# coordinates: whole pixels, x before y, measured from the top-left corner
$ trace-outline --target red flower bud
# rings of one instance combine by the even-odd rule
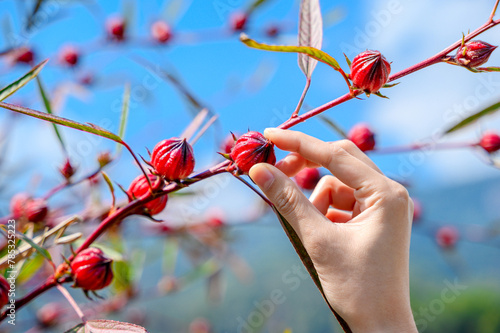
[[[350,67],[351,71],[350,78],[355,88],[363,90],[367,95],[378,92],[382,86],[387,83],[391,69],[389,62],[385,58],[379,51],[368,50],[357,55],[353,60]]]
[[[247,22],[248,18],[247,14],[246,14],[242,12],[236,12],[231,15],[230,20],[230,25],[232,30],[236,32],[244,30],[246,27]]]
[[[65,46],[60,52],[60,59],[61,63],[65,64],[71,67],[75,66],[78,62],[79,58],[79,53],[77,49],[75,47],[71,46]]]
[[[10,290],[10,286],[7,280],[1,274],[0,276],[0,309],[2,308],[9,303],[9,299],[8,295]]]
[[[126,27],[126,23],[123,18],[119,17],[112,17],[107,20],[106,25],[108,34],[110,38],[115,40],[118,41],[123,41],[125,38]]]
[[[42,327],[51,327],[55,326],[60,323],[61,316],[64,312],[64,308],[58,303],[53,302],[46,304],[37,311],[36,316],[38,321]]]
[[[267,36],[272,38],[276,37],[279,33],[280,31],[278,26],[274,25],[271,25],[266,28],[266,34]]]
[[[475,40],[466,43],[458,49],[455,58],[456,62],[464,66],[473,68],[482,65],[487,62],[491,54],[497,47],[489,44],[485,42],[479,40]]]
[[[364,152],[369,151],[374,149],[376,143],[374,134],[367,125],[363,124],[357,124],[349,131],[348,135],[348,139],[352,141],[358,148]]]
[[[454,247],[459,238],[459,233],[457,229],[453,226],[444,226],[439,229],[438,230],[436,234],[436,240],[439,246],[444,249],[450,249]]]
[[[48,209],[47,204],[45,200],[39,198],[35,199],[25,193],[21,193],[14,196],[11,200],[10,206],[12,214],[14,218],[25,218],[29,221],[36,223],[44,220],[48,213]]]
[[[67,159],[65,163],[59,170],[61,174],[64,178],[69,180],[76,172],[76,168],[73,167],[69,159]]]
[[[192,146],[188,143],[186,139],[174,138],[161,141],[155,146],[151,155],[151,162],[157,173],[169,181],[177,180],[181,180],[189,176],[193,172],[195,165],[194,155]]]
[[[489,153],[493,153],[499,150],[500,150],[500,137],[499,135],[491,131],[489,132],[484,133],[479,143],[479,147],[480,146]]]
[[[140,175],[133,180],[127,192],[130,197],[135,198],[139,198],[147,194],[150,190],[149,185],[144,175]],[[168,198],[166,194],[162,196],[153,200],[146,204],[145,207],[148,211],[149,214],[154,215],[158,214],[163,211],[166,206]],[[149,178],[152,184],[158,181],[158,177],[149,173]]]
[[[87,248],[76,255],[74,259],[71,263],[71,269],[73,273],[74,281],[73,287],[77,288],[81,288],[85,290],[98,290],[107,287],[112,281],[113,277],[113,273],[111,268],[112,260],[108,258],[104,255],[103,251],[97,248]]]
[[[34,58],[34,52],[29,47],[23,46],[12,51],[12,56],[13,62],[18,63],[23,63],[30,64],[33,62]]]
[[[319,170],[316,168],[305,168],[296,174],[295,179],[296,182],[299,187],[305,190],[312,190],[315,188],[321,177]]]
[[[162,21],[157,21],[152,25],[151,29],[151,33],[153,37],[157,42],[161,43],[165,43],[169,40],[170,40],[172,36],[172,32],[171,28],[166,22]]]
[[[260,132],[250,131],[247,133],[242,135],[236,142],[231,152],[230,157],[235,163],[241,173],[247,174],[253,165],[260,163],[266,163],[274,165],[276,163],[276,159],[274,151],[274,145],[261,134]]]

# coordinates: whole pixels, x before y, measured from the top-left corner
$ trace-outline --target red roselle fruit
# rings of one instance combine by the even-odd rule
[[[153,37],[157,42],[161,43],[165,43],[170,40],[172,36],[172,32],[171,28],[166,22],[162,21],[156,21],[151,27],[151,33]]]
[[[112,282],[113,274],[111,266],[113,261],[104,255],[103,251],[97,248],[87,248],[76,255],[74,259],[71,263],[71,268],[74,279],[74,283],[73,287],[77,288],[81,288],[85,290],[99,290],[105,288]]]
[[[70,67],[77,65],[79,58],[79,53],[77,49],[75,47],[71,46],[65,46],[60,52],[60,62]]]
[[[379,51],[367,50],[357,55],[353,60],[350,67],[351,71],[350,78],[355,88],[364,91],[367,95],[378,92],[388,81],[391,68],[389,63]]]
[[[493,132],[489,131],[489,132],[484,133],[479,143],[480,148],[481,147],[489,153],[493,153],[499,150],[500,150],[500,136],[497,134]]]
[[[46,304],[37,311],[36,316],[38,321],[42,327],[51,327],[55,326],[60,323],[61,316],[64,312],[64,308],[58,303],[53,302]]]
[[[479,40],[475,40],[466,43],[458,49],[457,54],[456,52],[455,60],[457,63],[467,67],[471,67],[473,68],[485,64],[488,60],[491,54],[497,47],[489,44],[485,42]]]
[[[48,209],[46,201],[42,199],[38,198],[34,198],[24,193],[19,193],[14,196],[11,200],[10,206],[13,217],[17,219],[20,218],[25,218],[34,223],[40,222],[44,220],[48,213]]]
[[[457,229],[453,226],[444,226],[439,229],[438,230],[435,237],[436,237],[436,241],[441,248],[445,249],[449,249],[453,248],[456,244],[459,238],[459,233]]]
[[[194,153],[192,147],[185,138],[170,138],[172,139],[162,140],[155,146],[151,155],[151,164],[155,169],[157,173],[169,181],[181,180],[189,176],[193,172],[195,165]]]
[[[7,280],[1,274],[0,276],[0,309],[2,308],[9,303],[9,297],[8,295],[10,290],[10,286]]]
[[[128,190],[128,195],[133,198],[139,198],[147,194],[151,190],[145,176],[144,175],[140,175],[133,180]],[[166,206],[168,198],[166,194],[162,196],[147,203],[145,206],[149,214],[154,215],[158,214],[163,211]],[[153,185],[158,181],[158,177],[149,173],[149,179]]]
[[[265,31],[267,36],[272,38],[277,36],[278,35],[280,31],[278,26],[276,25],[271,25],[267,27]]]
[[[374,149],[376,144],[375,139],[375,134],[371,130],[366,124],[357,124],[349,131],[348,135],[348,139],[352,141],[360,150],[364,152],[369,151]]]
[[[126,27],[126,23],[124,19],[120,17],[112,17],[107,20],[106,24],[107,32],[110,38],[115,40],[118,41],[122,41],[125,39]]]
[[[236,12],[231,15],[230,20],[230,26],[233,31],[238,32],[236,31],[241,31],[245,29],[247,24],[248,18],[247,14],[243,12]]]
[[[22,46],[12,51],[12,57],[14,62],[19,63],[23,63],[30,64],[33,62],[34,58],[34,54],[33,50],[28,47],[24,46]]]
[[[259,132],[251,131],[242,135],[236,142],[231,152],[230,156],[231,160],[235,163],[240,173],[247,174],[253,165],[260,163],[266,163],[274,165],[276,163],[276,159],[274,151],[274,145]]]
[[[211,326],[208,320],[204,318],[197,318],[192,321],[189,326],[189,333],[209,333],[212,331]]]
[[[76,168],[73,167],[69,159],[67,159],[65,163],[59,170],[61,174],[65,179],[69,180],[76,172]]]
[[[315,188],[321,177],[319,170],[316,168],[305,168],[298,172],[295,177],[295,180],[297,184],[301,189],[308,190],[312,190]]]
[[[232,133],[225,138],[221,145],[221,150],[226,154],[230,154],[232,149],[234,146],[237,140],[237,137]]]

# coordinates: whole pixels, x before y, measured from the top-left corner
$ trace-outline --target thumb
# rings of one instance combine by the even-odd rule
[[[304,195],[294,182],[278,169],[270,164],[261,163],[254,166],[250,169],[249,176],[259,187],[278,210],[292,226],[304,243],[304,236],[308,235],[314,230],[318,230],[318,224],[322,223],[325,218],[316,208]]]

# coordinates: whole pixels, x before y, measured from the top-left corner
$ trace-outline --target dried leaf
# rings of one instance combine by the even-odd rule
[[[298,41],[299,46],[303,46],[312,47],[321,50],[323,37],[323,24],[319,0],[302,0],[300,8]],[[299,66],[308,79],[311,77],[317,63],[316,59],[311,58],[308,54],[300,53],[298,56],[298,62]]]

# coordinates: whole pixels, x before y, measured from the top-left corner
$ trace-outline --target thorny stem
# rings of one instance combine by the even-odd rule
[[[189,178],[187,182],[180,183],[170,183],[164,188],[162,192],[155,194],[149,193],[138,199],[119,209],[102,221],[98,227],[77,250],[77,253],[87,248],[111,225],[137,212],[137,210],[145,204],[161,196],[180,189],[196,182],[227,171],[230,161],[225,161],[199,174]],[[356,97],[362,93],[361,91],[352,91],[310,111],[300,116],[293,117],[277,127],[284,130],[292,127],[331,108],[348,101]],[[463,39],[461,39],[437,54],[413,66],[407,68],[395,74],[391,75],[388,82],[393,81],[434,64],[441,62],[446,55],[461,45]],[[33,290],[22,298],[16,301],[16,309],[19,309],[44,292],[50,289],[59,283],[70,282],[72,278],[67,276],[56,281],[51,275],[42,285]],[[497,0],[491,15],[486,23],[465,37],[466,42],[500,23],[500,20],[493,20],[494,15],[499,4],[500,0]],[[139,161],[131,149],[127,144],[122,142],[130,152],[151,186],[149,178]],[[0,322],[5,319],[8,311],[4,311],[0,316]]]

